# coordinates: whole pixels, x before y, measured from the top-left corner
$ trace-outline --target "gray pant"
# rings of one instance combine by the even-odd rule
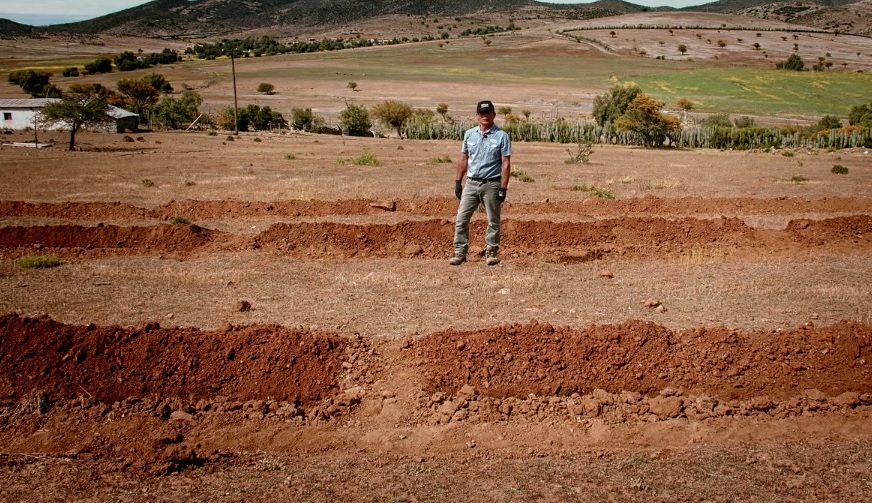
[[[497,200],[497,195],[500,188],[500,181],[482,182],[467,179],[460,201],[456,219],[454,243],[454,251],[456,256],[464,256],[468,253],[469,237],[469,227],[471,219],[480,204],[483,204],[487,215],[488,223],[485,235],[485,243],[487,248],[497,250],[500,244],[501,202]]]

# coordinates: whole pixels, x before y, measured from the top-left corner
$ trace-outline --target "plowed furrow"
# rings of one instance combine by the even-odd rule
[[[22,249],[42,248],[86,254],[90,252],[125,254],[172,254],[183,256],[194,253],[256,249],[269,253],[314,258],[349,257],[443,257],[452,245],[454,224],[449,220],[408,221],[397,224],[346,224],[330,222],[314,223],[303,222],[275,224],[257,235],[240,235],[189,225],[162,225],[140,227],[60,225],[52,226],[9,226],[0,228],[0,248],[17,253]],[[530,256],[561,261],[584,260],[608,254],[633,258],[682,254],[694,249],[721,250],[724,255],[768,254],[808,252],[868,253],[872,247],[872,216],[859,215],[818,220],[792,220],[784,229],[776,230],[750,227],[737,218],[705,219],[625,218],[583,222],[564,222],[505,220],[503,224],[503,249],[512,256]],[[480,240],[487,223],[478,217],[472,224],[473,242]]]
[[[457,200],[446,197],[432,197],[420,200],[396,200],[380,201],[357,199],[331,201],[321,200],[289,200],[268,202],[250,201],[209,201],[193,200],[173,201],[157,207],[145,208],[123,203],[81,202],[47,203],[32,203],[21,201],[0,201],[0,217],[46,217],[88,221],[139,219],[167,220],[180,214],[197,221],[252,217],[313,217],[380,214],[389,211],[403,212],[419,216],[452,217],[457,210]],[[708,198],[694,197],[672,198],[645,197],[625,200],[586,199],[565,201],[523,202],[507,201],[505,208],[506,213],[522,215],[560,214],[590,217],[612,216],[616,214],[647,215],[720,215],[732,216],[768,214],[787,215],[801,213],[847,213],[872,214],[872,199],[845,197],[817,199],[793,198],[764,199],[746,198]]]

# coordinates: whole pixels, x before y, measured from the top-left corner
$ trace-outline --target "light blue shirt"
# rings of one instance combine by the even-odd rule
[[[478,126],[469,129],[464,134],[461,152],[468,155],[467,178],[495,178],[501,176],[502,166],[502,157],[509,157],[511,153],[511,142],[508,134],[494,124],[487,132],[481,133]]]

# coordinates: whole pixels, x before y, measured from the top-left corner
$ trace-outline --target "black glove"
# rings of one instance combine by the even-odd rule
[[[463,188],[461,181],[457,180],[455,182],[455,193],[457,200],[461,199]]]
[[[504,202],[507,194],[507,188],[500,188],[497,195],[497,200],[500,202]]]

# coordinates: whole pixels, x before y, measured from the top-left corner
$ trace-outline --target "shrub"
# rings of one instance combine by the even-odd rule
[[[511,177],[521,182],[531,182],[529,183],[536,182],[534,178],[522,169],[513,169],[511,172]]]
[[[434,158],[431,162],[435,164],[447,163],[451,163],[452,162],[449,156],[445,154],[445,156]]]
[[[226,141],[235,141],[235,139],[233,135],[229,135],[226,137]]]
[[[131,136],[127,135],[125,135],[122,139],[123,142],[134,142],[134,140]]]
[[[363,154],[352,160],[352,164],[357,165],[378,166],[381,164],[374,154],[368,152],[364,152]]]
[[[339,122],[343,130],[350,136],[367,136],[371,134],[369,129],[373,126],[368,113],[364,107],[348,103],[344,110],[340,113]]]
[[[804,63],[802,59],[799,55],[795,54],[791,54],[786,61],[776,63],[776,68],[797,71],[802,71],[804,67]]]
[[[255,142],[262,142],[262,139],[260,137],[256,137],[252,140]]]
[[[274,94],[274,91],[275,87],[273,84],[269,83],[260,83],[257,88],[257,92],[269,95]]]
[[[613,192],[609,190],[600,188],[592,185],[582,184],[584,185],[576,185],[571,188],[571,190],[576,191],[581,191],[586,192],[595,197],[605,199],[614,199],[615,197]]]
[[[152,187],[156,184],[155,183],[153,180],[147,178],[141,180],[141,184],[145,187]]]
[[[573,153],[570,149],[566,149],[571,158],[565,161],[566,164],[588,164],[590,156],[593,152],[593,148],[592,143],[588,141],[589,142],[579,142],[576,152]]]
[[[842,165],[834,165],[830,171],[834,174],[848,174],[849,171],[848,168]]]
[[[794,175],[791,179],[791,181],[798,183],[800,183],[808,181],[808,179],[801,175]]]
[[[190,220],[183,216],[182,216],[177,215],[170,218],[169,222],[174,225],[188,225],[190,224]]]
[[[748,116],[740,116],[734,120],[734,125],[738,128],[749,128],[755,126],[755,122],[753,118]]]
[[[54,256],[47,256],[39,255],[37,256],[23,257],[17,260],[16,263],[19,267],[26,268],[50,268],[60,266],[61,262],[59,258]]]
[[[283,157],[287,160],[292,160],[296,159],[296,155],[292,153],[288,153]]]

